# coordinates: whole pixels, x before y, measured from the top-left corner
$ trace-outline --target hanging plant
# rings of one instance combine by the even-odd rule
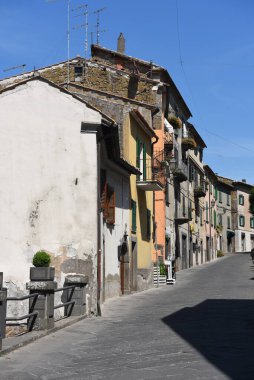
[[[179,118],[174,115],[169,115],[168,118],[168,122],[172,125],[174,129],[178,129],[182,128],[182,121],[179,119],[181,118]]]
[[[184,149],[189,150],[187,149],[191,149],[193,150],[197,148],[197,144],[193,138],[188,138],[189,137],[185,138],[182,138],[182,145]]]
[[[221,234],[223,230],[223,226],[220,224],[216,226],[216,231],[219,236]]]

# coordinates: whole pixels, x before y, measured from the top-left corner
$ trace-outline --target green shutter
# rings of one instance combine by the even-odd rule
[[[146,146],[147,145],[143,144],[143,179],[145,182],[147,178],[146,165]]]
[[[134,232],[135,233],[137,228],[136,225],[136,202],[133,200],[131,200],[132,212],[132,232]]]
[[[141,169],[140,168],[140,141],[137,137],[136,144],[136,164],[137,168]],[[137,175],[137,180],[139,181],[140,179],[140,175]]]
[[[217,217],[215,209],[214,211],[214,224],[215,228],[217,224]]]
[[[215,200],[219,199],[218,198],[218,191],[216,187],[214,187],[215,191]]]

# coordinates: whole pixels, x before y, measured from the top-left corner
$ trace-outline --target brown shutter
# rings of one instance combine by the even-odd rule
[[[114,190],[112,187],[108,186],[108,195],[107,200],[108,198],[107,207],[107,211],[106,222],[109,224],[114,224],[115,222],[115,215],[116,199],[116,195]]]

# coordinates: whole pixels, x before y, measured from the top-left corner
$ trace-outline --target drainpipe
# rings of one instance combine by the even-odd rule
[[[101,145],[100,140],[99,142],[97,137],[97,316],[101,316],[100,298],[101,296],[101,216],[100,193],[100,189],[101,183],[100,178],[101,164],[100,166],[101,150]]]

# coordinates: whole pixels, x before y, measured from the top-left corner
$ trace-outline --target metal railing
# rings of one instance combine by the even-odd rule
[[[21,297],[7,297],[6,299],[7,303],[9,301],[22,301],[28,299],[33,298],[33,300],[31,304],[29,304],[29,313],[21,316],[19,317],[6,317],[5,322],[6,320],[6,326],[20,326],[24,324],[25,323],[19,323],[17,322],[23,320],[28,319],[26,323],[28,332],[31,332],[33,328],[36,319],[38,315],[38,311],[34,311],[35,304],[39,295],[38,293],[34,293]],[[7,323],[11,321],[13,321],[17,323],[9,323]]]
[[[147,159],[144,160],[142,159],[137,160],[137,166],[139,167],[140,171],[142,174],[137,176],[137,181],[158,181],[163,187],[165,183],[165,172],[164,167],[162,162],[159,158],[155,157]]]
[[[178,161],[174,158],[172,158],[169,162],[174,165],[171,165],[171,169],[174,176],[175,177],[182,179],[186,179],[187,181],[188,175],[188,169],[187,164],[182,161]]]
[[[206,184],[205,180],[201,179],[200,181],[195,181],[194,186],[194,193],[198,196],[205,196],[206,192]]]
[[[56,289],[54,292],[66,291],[66,292],[68,295],[67,297],[67,301],[62,303],[55,306],[54,305],[54,310],[64,307],[65,307],[65,315],[63,318],[59,318],[58,320],[69,317],[71,316],[75,301],[72,301],[73,294],[75,289],[75,285],[69,285],[71,286],[67,286],[60,288]],[[67,292],[68,289],[71,289],[71,292],[68,294]]]

